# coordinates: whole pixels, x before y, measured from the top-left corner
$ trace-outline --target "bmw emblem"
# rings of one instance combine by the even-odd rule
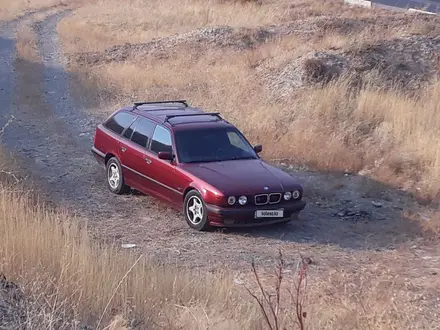
[[[266,186],[265,185],[264,190],[268,190],[270,188]]]

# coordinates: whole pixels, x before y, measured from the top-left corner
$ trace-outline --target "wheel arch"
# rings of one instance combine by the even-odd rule
[[[202,184],[195,182],[191,182],[185,189],[182,198],[184,203],[186,197],[188,193],[195,190],[196,191],[200,194],[205,203],[215,203],[218,198],[222,193],[213,187],[208,185]]]
[[[105,165],[107,165],[107,163],[111,158],[116,157],[115,155],[111,153],[107,153],[105,156],[104,163],[105,161]]]
[[[185,189],[182,197],[184,201],[189,192],[193,191],[197,191],[201,194],[200,190],[195,187],[191,185],[189,186]]]

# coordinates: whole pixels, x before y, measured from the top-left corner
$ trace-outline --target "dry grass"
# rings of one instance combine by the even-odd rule
[[[7,188],[3,186],[0,193],[0,268],[10,280],[23,286],[28,302],[25,307],[26,315],[20,322],[27,325],[27,329],[46,328],[72,329],[72,324],[85,323],[95,326],[100,325],[97,329],[130,329],[130,325],[136,324],[142,328],[191,329],[266,329],[263,315],[247,296],[240,296],[238,288],[233,286],[231,276],[223,274],[195,274],[185,270],[151,262],[144,256],[103,245],[91,240],[87,229],[65,214],[49,210],[18,187]],[[342,259],[329,270],[317,269],[311,264],[306,287],[298,282],[297,275],[286,273],[280,267],[275,274],[275,282],[257,269],[261,287],[269,303],[278,292],[280,304],[275,304],[278,328],[296,329],[296,306],[300,306],[300,313],[307,327],[313,329],[402,329],[415,322],[421,327],[432,325],[430,318],[435,311],[428,309],[414,310],[410,301],[438,290],[438,283],[434,281],[408,279],[412,272],[420,272],[419,267],[416,263],[410,273],[401,273],[411,261],[405,251],[397,251],[388,255],[387,265],[377,262],[383,258],[380,253],[365,253],[356,267],[348,266],[346,259]],[[249,285],[256,298],[262,299],[255,281],[250,281]],[[301,292],[299,296],[295,296],[296,284],[300,284]],[[299,277],[304,277],[303,268],[299,267]],[[412,321],[403,316],[409,313],[413,316]],[[274,324],[273,317],[269,315],[270,323]],[[284,278],[281,286],[280,276]]]
[[[95,2],[95,0],[0,0],[0,21],[8,21],[21,16],[30,13],[36,13],[53,9],[62,6],[69,6],[73,8],[76,8],[81,5],[86,4],[91,4]]]
[[[426,193],[426,197],[438,197],[440,182],[439,162],[440,149],[435,137],[440,127],[439,107],[440,83],[435,81],[420,92],[420,100],[415,100],[395,92],[386,92],[374,89],[366,89],[355,95],[348,94],[349,86],[347,81],[340,81],[325,87],[308,91],[294,99],[297,105],[279,115],[290,116],[291,120],[286,126],[286,134],[280,137],[276,144],[278,152],[292,155],[294,159],[302,159],[319,168],[330,169],[347,169],[354,172],[362,171],[385,182],[397,184],[410,189],[415,185]],[[301,145],[291,145],[291,141],[301,141]]]
[[[113,0],[98,0],[95,4],[79,8],[74,16],[65,19],[60,26],[65,42],[66,50],[74,52],[79,48],[84,51],[101,50],[117,44],[144,42],[155,38],[184,33],[201,27],[225,25],[236,27],[244,27],[251,28],[264,25],[278,24],[296,19],[302,19],[329,13],[337,13],[342,6],[337,0],[318,4],[309,0],[298,0],[294,1],[282,0],[261,1],[249,0],[230,1],[212,0],[185,0],[177,1],[167,0],[159,2],[148,0],[129,0],[121,7],[120,2]]]
[[[159,324],[169,327],[178,326],[183,312],[198,309],[208,311],[210,321],[237,320],[246,328],[255,328],[255,311],[252,305],[247,304],[234,293],[231,279],[223,275],[203,275],[191,274],[182,269],[150,263],[146,257],[118,251],[112,247],[99,245],[91,241],[85,227],[80,227],[75,221],[64,214],[52,212],[37,204],[31,203],[26,193],[20,189],[16,191],[2,187],[0,194],[0,267],[9,279],[20,284],[29,291],[31,297],[41,297],[40,303],[53,312],[55,319],[61,317],[67,321],[73,318],[96,325],[103,315],[103,324],[109,322],[112,317],[119,313],[150,325]],[[197,328],[197,324],[203,320],[187,320],[189,328]]]
[[[259,6],[252,3],[246,4],[237,3],[233,4],[221,4],[214,1],[200,0],[183,0],[178,2],[170,0],[152,3],[140,0],[130,1],[121,6],[116,2],[101,0],[94,5],[81,8],[77,10],[76,15],[63,21],[61,28],[66,38],[71,38],[67,44],[74,43],[73,52],[78,47],[84,50],[102,50],[108,47],[126,42],[135,43],[173,34],[187,32],[197,28],[209,25],[233,25],[238,24],[251,27],[260,24],[268,23],[274,20],[282,19],[283,12],[281,8],[270,6]],[[79,22],[76,17],[81,17]]]
[[[404,211],[405,216],[415,222],[422,225],[421,227],[424,232],[425,237],[432,239],[433,241],[437,241],[440,237],[440,212],[432,210],[422,209],[408,209]]]
[[[0,0],[0,20],[9,20],[30,11],[48,8],[62,4],[66,1],[60,0],[31,0],[33,1],[25,0],[12,0],[14,1],[6,0]]]

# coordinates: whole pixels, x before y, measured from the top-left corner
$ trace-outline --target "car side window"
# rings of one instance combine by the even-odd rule
[[[162,152],[171,152],[172,150],[172,141],[170,132],[166,129],[161,126],[157,125],[153,135],[151,146],[151,151],[155,153]]]
[[[145,118],[140,117],[138,120],[135,124],[133,130],[133,132],[131,136],[131,141],[143,147],[147,147],[152,135],[154,129],[156,125],[155,123]]]
[[[105,127],[114,132],[117,134],[121,134],[133,121],[135,119],[136,115],[125,112],[118,112],[113,116],[108,119],[104,124]]]

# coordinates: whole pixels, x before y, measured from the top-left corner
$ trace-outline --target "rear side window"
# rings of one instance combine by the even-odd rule
[[[172,143],[171,136],[170,132],[166,129],[158,125],[157,124],[152,140],[151,147],[151,151],[155,153],[162,152],[171,152],[172,150]]]
[[[134,126],[133,132],[131,136],[131,141],[143,147],[147,147],[148,143],[151,138],[154,128],[156,125],[155,123],[145,118],[141,117],[140,117]]]
[[[124,130],[126,128],[132,123],[136,116],[132,114],[125,112],[119,112],[107,120],[104,124],[104,126],[117,134],[121,134]]]

